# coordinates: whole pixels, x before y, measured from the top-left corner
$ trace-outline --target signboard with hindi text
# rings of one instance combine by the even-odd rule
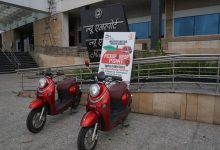
[[[106,75],[118,76],[122,76],[123,81],[130,82],[133,58],[134,49],[135,37],[135,32],[105,32],[103,39],[103,43],[99,67],[99,72],[104,71]]]
[[[88,51],[90,62],[98,62],[100,61],[100,57],[103,40],[104,31],[105,32],[128,32],[128,28],[127,19],[124,12],[124,7],[120,4],[115,4],[111,5],[107,5],[102,7],[93,8],[91,7],[87,9],[82,9],[80,14],[81,16],[82,36],[82,46],[86,46]]]

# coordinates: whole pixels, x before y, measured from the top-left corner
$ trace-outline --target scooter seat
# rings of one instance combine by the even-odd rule
[[[70,92],[69,94],[69,90],[70,86],[74,85],[76,83],[76,79],[74,78],[68,78],[62,81],[57,84],[58,98],[59,99],[63,102],[67,100],[72,99],[73,96]]]
[[[68,90],[68,88],[76,82],[76,79],[74,78],[68,78],[66,79],[62,81],[61,81],[57,84],[58,90]]]
[[[110,94],[111,102],[117,102],[115,103],[120,102],[121,102],[121,98],[124,92],[127,87],[127,84],[123,82],[116,82],[115,84],[111,86],[110,90]]]

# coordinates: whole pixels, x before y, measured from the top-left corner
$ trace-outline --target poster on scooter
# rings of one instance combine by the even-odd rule
[[[118,76],[122,76],[123,81],[130,82],[133,58],[134,49],[135,37],[135,32],[105,32],[104,34],[102,47],[101,56],[99,67],[99,72],[104,71],[106,75]]]

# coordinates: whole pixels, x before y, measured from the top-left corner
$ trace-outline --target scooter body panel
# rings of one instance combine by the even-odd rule
[[[47,103],[49,107],[49,111],[51,112],[47,112],[49,113],[47,114],[54,115],[56,114],[55,101],[55,84],[53,80],[51,80],[53,79],[48,77],[45,79],[47,79],[47,83],[48,85],[44,88],[42,89],[38,89],[37,93],[37,97],[41,99],[44,99],[42,100],[46,102],[44,103]]]
[[[41,99],[47,103],[49,107],[49,110],[48,114],[51,115],[56,115],[61,113],[68,109],[73,103],[74,101],[74,96],[81,96],[81,92],[78,85],[75,83],[71,86],[75,86],[76,88],[76,93],[78,94],[72,93],[68,93],[70,96],[70,94],[73,96],[69,97],[69,100],[65,100],[67,101],[63,103],[57,106],[56,107],[55,94],[55,84],[52,78],[48,77],[46,77],[47,82],[47,86],[46,87],[42,89],[38,89],[37,93],[37,97]],[[68,90],[64,92],[69,92]],[[62,99],[61,100],[62,102]]]
[[[86,113],[83,117],[80,124],[82,128],[83,126],[84,128],[92,126],[96,124],[97,122],[98,124],[99,118],[98,112],[90,111]]]
[[[44,99],[36,98],[37,99],[33,100],[29,106],[30,109],[35,109],[40,108],[44,106],[45,106],[45,102],[42,100]]]
[[[36,99],[29,104],[29,108],[32,109],[29,114],[27,118],[26,124],[29,131],[36,133],[40,132],[43,128],[45,124],[47,115],[56,115],[61,113],[71,107],[71,112],[72,114],[72,109],[76,109],[80,102],[81,95],[82,93],[80,89],[78,84],[74,78],[69,78],[64,80],[60,82],[56,86],[54,81],[53,78],[55,75],[49,71],[45,72],[41,71],[43,72],[39,74],[45,76],[39,80],[39,84],[36,95]],[[55,98],[55,91],[58,95],[58,99],[56,101]],[[36,117],[36,113],[38,116],[38,113],[40,113],[40,117]],[[57,91],[56,91],[55,86],[56,88],[57,86]],[[57,74],[58,76],[58,71]],[[39,109],[36,108],[41,108]]]
[[[121,121],[127,116],[130,111],[130,106],[126,105],[124,111],[114,118],[114,121],[111,121],[110,117],[111,113],[111,103],[110,94],[108,88],[103,84],[99,84],[99,85],[101,88],[102,89],[100,94],[96,97],[94,98],[89,95],[88,98],[87,108],[87,112],[92,112],[90,111],[97,112],[98,112],[98,121],[101,122],[100,130],[104,131],[108,131],[115,127],[119,124],[123,122]],[[81,125],[84,124],[82,118]],[[127,101],[131,101],[131,97],[129,96],[130,100]],[[128,94],[130,95],[130,93]]]
[[[87,112],[91,111],[96,112],[98,112],[100,114],[98,120],[102,122],[101,129],[101,130],[105,131],[111,128],[110,125],[110,95],[109,91],[104,84],[99,84],[99,85],[101,88],[102,89],[100,94],[96,97],[94,98],[89,95],[88,98],[87,108]]]

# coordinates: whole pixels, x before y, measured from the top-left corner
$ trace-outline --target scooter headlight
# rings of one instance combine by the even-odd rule
[[[100,91],[100,88],[98,84],[94,84],[90,86],[90,90],[88,91],[90,91],[90,95],[93,97],[99,96],[98,95]]]
[[[44,88],[46,86],[46,82],[47,82],[45,78],[41,78],[39,81],[38,86],[40,88]]]

